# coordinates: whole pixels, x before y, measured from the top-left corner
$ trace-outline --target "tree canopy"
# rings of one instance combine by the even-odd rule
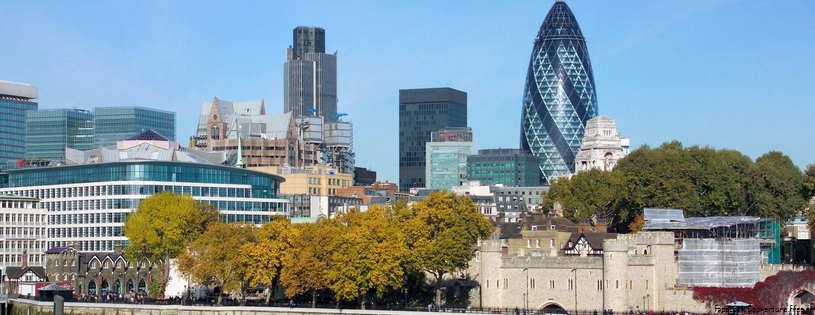
[[[406,235],[406,241],[410,254],[411,265],[432,274],[436,281],[436,302],[440,304],[440,294],[439,287],[444,274],[455,272],[461,269],[466,269],[474,254],[470,246],[480,239],[489,236],[492,231],[491,223],[480,213],[471,198],[464,196],[460,196],[448,191],[433,192],[430,196],[408,208],[403,209],[404,213],[400,216],[408,218],[401,222],[402,228]]]
[[[224,292],[230,291],[243,293],[245,285],[244,280],[248,278],[248,268],[239,249],[245,244],[255,242],[254,225],[247,225],[239,223],[227,223],[217,222],[209,225],[206,231],[188,246],[188,250],[179,256],[178,263],[179,271],[184,275],[189,276],[197,283],[206,285],[213,284],[222,288]],[[222,296],[218,296],[218,304],[221,305]]]
[[[158,194],[152,195],[141,202],[135,211],[127,216],[123,229],[123,233],[129,240],[130,244],[123,250],[128,260],[137,261],[145,258],[155,262],[160,261],[164,263],[164,278],[159,295],[163,295],[164,284],[166,284],[169,276],[169,260],[184,252],[188,243],[194,240],[205,231],[208,225],[214,222],[218,222],[218,210],[214,206],[197,202],[189,195],[180,195],[167,191]]]
[[[619,161],[613,171],[590,170],[554,182],[549,191],[542,196],[546,207],[552,207],[556,201],[564,208],[564,216],[575,221],[596,215],[608,219],[621,233],[641,226],[642,208],[672,208],[685,210],[685,216],[710,216],[749,215],[771,218],[782,221],[803,209],[803,194],[815,191],[815,181],[806,182],[802,173],[787,156],[779,152],[768,152],[754,161],[738,151],[695,146],[685,147],[678,141],[672,141],[655,148],[643,146]]]

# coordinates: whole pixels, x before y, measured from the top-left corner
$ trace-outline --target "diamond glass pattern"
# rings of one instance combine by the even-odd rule
[[[580,147],[586,122],[598,114],[598,109],[593,75],[585,39],[574,16],[568,6],[563,1],[557,1],[552,7],[545,18],[534,43],[525,86],[522,115],[521,148],[529,151],[541,158],[540,170],[545,184],[549,184],[553,178],[573,173],[575,156]]]

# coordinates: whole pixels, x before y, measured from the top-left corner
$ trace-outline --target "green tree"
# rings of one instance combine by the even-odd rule
[[[404,210],[400,217],[409,217],[401,221],[402,229],[405,233],[409,254],[410,264],[433,275],[435,279],[436,302],[440,304],[441,295],[440,286],[444,275],[462,269],[466,269],[474,254],[470,246],[478,241],[490,235],[492,227],[489,221],[482,215],[469,197],[465,196],[458,196],[454,193],[445,191],[433,193],[425,199]]]
[[[244,281],[247,277],[247,267],[244,263],[239,249],[242,245],[254,242],[254,226],[237,223],[227,223],[217,222],[209,225],[205,232],[189,245],[187,251],[179,255],[178,262],[179,271],[184,275],[190,277],[197,283],[208,285],[212,284],[221,287],[222,292],[240,292],[243,301],[246,286]],[[219,295],[217,303],[222,304],[222,295]]]
[[[328,276],[332,266],[332,256],[336,249],[341,231],[341,227],[336,220],[322,219],[313,224],[297,224],[292,230],[291,247],[283,256],[282,261],[283,265],[280,278],[281,282],[286,289],[285,293],[288,298],[300,294],[310,292],[312,297],[312,308],[316,308],[316,294],[318,290],[325,289],[331,284]]]
[[[246,281],[253,287],[263,284],[269,286],[269,293],[266,297],[266,304],[268,305],[277,288],[281,270],[283,266],[283,257],[285,252],[291,247],[292,229],[289,218],[280,217],[264,224],[259,228],[255,230],[255,242],[245,243],[240,248],[242,263],[247,268],[246,273]]]
[[[145,258],[155,262],[161,262],[163,270],[163,281],[157,296],[163,296],[165,285],[169,279],[169,261],[176,257],[184,251],[188,243],[195,239],[212,223],[218,221],[218,210],[213,206],[197,202],[189,195],[180,195],[165,191],[159,194],[153,195],[142,201],[134,213],[128,215],[123,228],[123,233],[129,240],[130,244],[124,250],[125,256],[132,261],[139,261]]]
[[[614,219],[613,214],[617,186],[615,177],[616,173],[594,169],[574,174],[571,178],[560,178],[552,184],[544,199],[548,207],[553,207],[555,202],[560,203],[563,208],[564,217],[575,222],[594,216],[604,218]]]
[[[806,201],[810,201],[815,195],[815,164],[809,164],[806,168],[802,182],[802,195]]]
[[[335,293],[338,299],[352,300],[358,299],[363,310],[365,308],[366,296],[369,292],[375,293],[377,297],[381,297],[388,289],[397,289],[402,286],[404,271],[402,267],[402,261],[407,253],[407,249],[402,231],[395,221],[395,215],[390,206],[382,207],[374,205],[364,212],[353,211],[339,214],[338,221],[344,226],[342,235],[339,239],[337,249],[333,254],[332,261],[334,265],[329,273],[330,287]]]
[[[696,162],[698,170],[689,179],[694,185],[698,199],[697,212],[689,215],[700,216],[723,216],[739,214],[746,204],[746,188],[747,174],[752,163],[751,159],[738,151],[730,150],[717,150],[707,147],[702,148],[694,146],[687,149],[691,157]]]
[[[801,193],[804,176],[800,170],[788,156],[776,151],[772,151],[756,159],[749,172],[748,189],[749,206],[745,209],[745,214],[776,219],[782,222],[804,209],[805,201]]]
[[[670,208],[684,209],[689,213],[698,213],[698,198],[694,185],[689,179],[697,170],[696,164],[679,141],[673,141],[654,149],[644,146],[632,152],[626,157],[621,159],[613,171],[619,176],[618,188],[619,194],[615,205],[618,231],[626,231],[627,227],[645,207]]]

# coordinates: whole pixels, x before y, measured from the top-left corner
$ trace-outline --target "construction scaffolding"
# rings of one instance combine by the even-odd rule
[[[685,239],[678,255],[679,272],[677,281],[679,285],[710,287],[751,287],[760,280],[760,270],[761,258],[760,243],[758,239],[738,239],[719,238],[715,239]]]
[[[753,287],[760,279],[760,264],[779,263],[779,224],[768,219],[748,216],[693,217],[685,218],[681,210],[673,209],[645,209],[644,214],[645,223],[643,229],[651,231],[670,231],[674,233],[677,249],[675,253],[679,269],[677,285],[712,287]]]

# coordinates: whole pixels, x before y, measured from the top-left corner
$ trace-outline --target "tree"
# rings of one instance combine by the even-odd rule
[[[805,202],[801,192],[804,176],[798,167],[794,165],[789,157],[777,151],[772,151],[757,158],[750,169],[748,185],[748,194],[749,204],[744,214],[777,219],[782,222],[804,208]]]
[[[815,195],[815,164],[809,164],[806,168],[802,182],[802,195],[806,201],[810,201]]]
[[[313,224],[298,224],[292,229],[291,248],[285,252],[282,258],[283,266],[280,277],[281,282],[286,289],[285,293],[288,298],[300,294],[310,292],[312,297],[312,308],[316,308],[316,290],[327,289],[330,284],[328,275],[331,269],[332,256],[336,248],[341,229],[336,220],[322,219]]]
[[[749,158],[737,151],[729,150],[716,150],[712,148],[694,146],[685,148],[679,141],[673,141],[654,148],[643,146],[622,159],[614,169],[617,191],[613,202],[618,221],[617,227],[623,231],[628,228],[636,217],[642,214],[642,209],[647,207],[683,209],[686,216],[708,216],[735,215],[743,213],[747,203],[747,189],[748,173],[752,163]]]
[[[218,210],[213,206],[197,202],[189,195],[180,195],[167,191],[158,194],[152,195],[141,202],[135,212],[128,215],[123,228],[123,233],[129,240],[130,244],[123,251],[130,261],[138,261],[145,259],[163,264],[163,279],[159,296],[163,296],[165,285],[169,281],[170,269],[169,259],[175,258],[184,251],[188,243],[195,239],[212,223],[218,221]]]
[[[433,193],[425,199],[404,210],[400,217],[408,217],[401,222],[402,229],[405,233],[409,254],[410,264],[433,275],[435,280],[436,303],[440,305],[440,286],[444,275],[462,269],[466,269],[474,254],[470,246],[478,241],[490,235],[492,227],[489,221],[479,212],[470,198],[466,196],[458,196],[454,193],[445,191]]]
[[[569,178],[561,178],[555,181],[551,186],[544,199],[548,207],[553,207],[555,202],[560,203],[564,210],[564,217],[575,222],[594,216],[601,218],[608,218],[613,219],[613,206],[616,195],[616,182],[615,173],[604,171],[597,169],[590,170],[581,172]]]
[[[245,284],[243,280],[247,278],[247,267],[243,262],[239,248],[243,245],[254,241],[254,226],[237,223],[227,223],[217,222],[209,225],[207,229],[203,234],[190,244],[187,251],[179,255],[178,262],[179,270],[183,275],[191,277],[195,282],[206,285],[211,284],[221,287],[222,292],[240,292],[243,302]],[[222,296],[219,295],[217,303],[222,304]]]
[[[264,224],[259,228],[255,230],[254,242],[243,244],[240,248],[240,255],[242,260],[242,264],[247,267],[246,274],[246,281],[253,287],[263,284],[269,286],[269,293],[266,298],[266,304],[268,305],[271,299],[275,294],[283,264],[282,260],[285,252],[291,247],[292,229],[289,218],[280,217]]]
[[[383,208],[377,205],[373,205],[365,212],[352,211],[339,214],[338,221],[344,226],[342,235],[338,240],[337,250],[333,254],[332,261],[334,265],[329,273],[330,287],[335,293],[338,299],[352,300],[358,299],[363,310],[365,306],[367,293],[373,291],[379,298],[390,288],[397,289],[402,286],[404,271],[402,267],[402,259],[407,255],[407,249],[402,231],[395,223],[395,217],[391,207],[387,206]]]

